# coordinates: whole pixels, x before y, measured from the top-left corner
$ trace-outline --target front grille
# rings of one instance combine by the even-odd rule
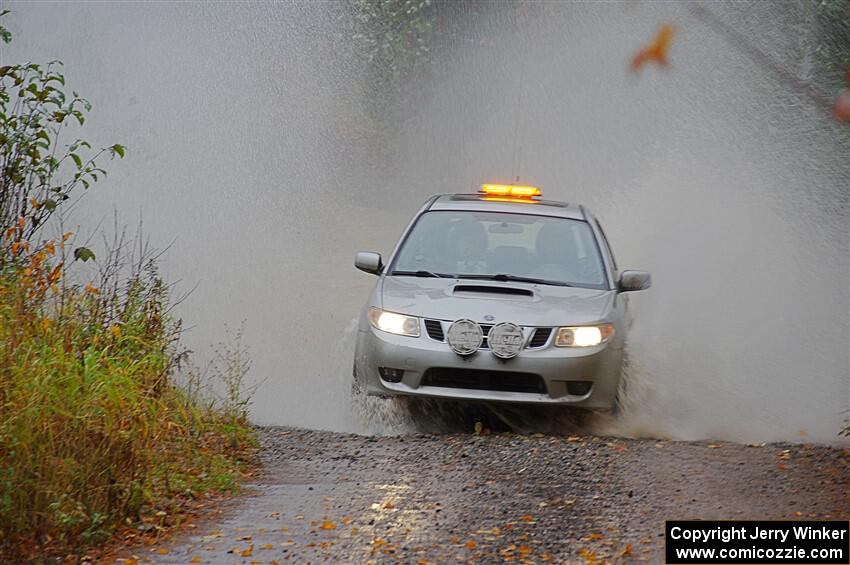
[[[426,330],[430,338],[439,341],[444,341],[445,339],[444,333],[442,327],[442,323],[438,320],[425,319],[425,324]]]
[[[434,386],[465,389],[510,392],[535,393],[543,394],[547,392],[543,379],[539,375],[527,373],[491,371],[468,369],[431,368],[427,370],[423,376],[421,386]]]
[[[547,343],[552,332],[552,328],[543,327],[539,328],[534,328],[532,337],[526,346],[528,348],[538,348],[543,347]],[[442,322],[434,319],[425,319],[424,324],[428,335],[431,339],[442,342],[446,341]],[[479,324],[482,330],[483,336],[482,344],[480,349],[489,349],[488,338],[489,332],[492,328],[492,324]]]
[[[548,341],[552,331],[552,328],[536,328],[534,334],[526,347],[530,348],[534,348],[543,347]]]
[[[482,330],[483,336],[482,344],[480,349],[489,349],[488,338],[489,332],[492,327],[492,325],[481,324],[480,326]]]

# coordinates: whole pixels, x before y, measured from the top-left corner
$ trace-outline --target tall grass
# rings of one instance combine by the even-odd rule
[[[30,260],[7,263],[0,275],[0,540],[6,540],[8,552],[10,540],[58,540],[69,546],[81,546],[104,539],[121,521],[138,519],[160,507],[170,498],[213,488],[233,488],[242,450],[251,441],[245,418],[235,418],[200,404],[171,382],[178,356],[179,323],[168,314],[168,291],[152,260],[141,260],[122,277],[120,268],[102,269],[99,283],[61,288],[41,279],[52,271],[44,257],[39,265]]]

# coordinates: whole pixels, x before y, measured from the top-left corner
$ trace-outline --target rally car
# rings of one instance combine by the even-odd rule
[[[611,410],[616,404],[624,355],[627,298],[623,293],[650,288],[650,273],[633,270],[619,271],[600,223],[584,206],[544,200],[538,187],[486,184],[479,193],[438,195],[429,199],[412,219],[386,264],[378,253],[359,252],[354,266],[379,278],[360,316],[354,364],[355,388],[380,396],[406,395],[467,400],[547,404]]]

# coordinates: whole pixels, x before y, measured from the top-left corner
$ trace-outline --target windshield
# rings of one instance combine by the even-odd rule
[[[606,289],[604,272],[600,253],[590,227],[585,221],[571,219],[521,214],[463,211],[433,211],[422,214],[407,236],[396,256],[390,271],[390,275],[433,276],[445,276],[505,280],[527,279],[532,282]]]

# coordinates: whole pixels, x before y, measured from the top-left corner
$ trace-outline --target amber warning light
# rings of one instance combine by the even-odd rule
[[[523,199],[529,199],[543,196],[539,188],[532,186],[509,185],[493,184],[484,184],[481,188],[480,192],[489,196]]]

